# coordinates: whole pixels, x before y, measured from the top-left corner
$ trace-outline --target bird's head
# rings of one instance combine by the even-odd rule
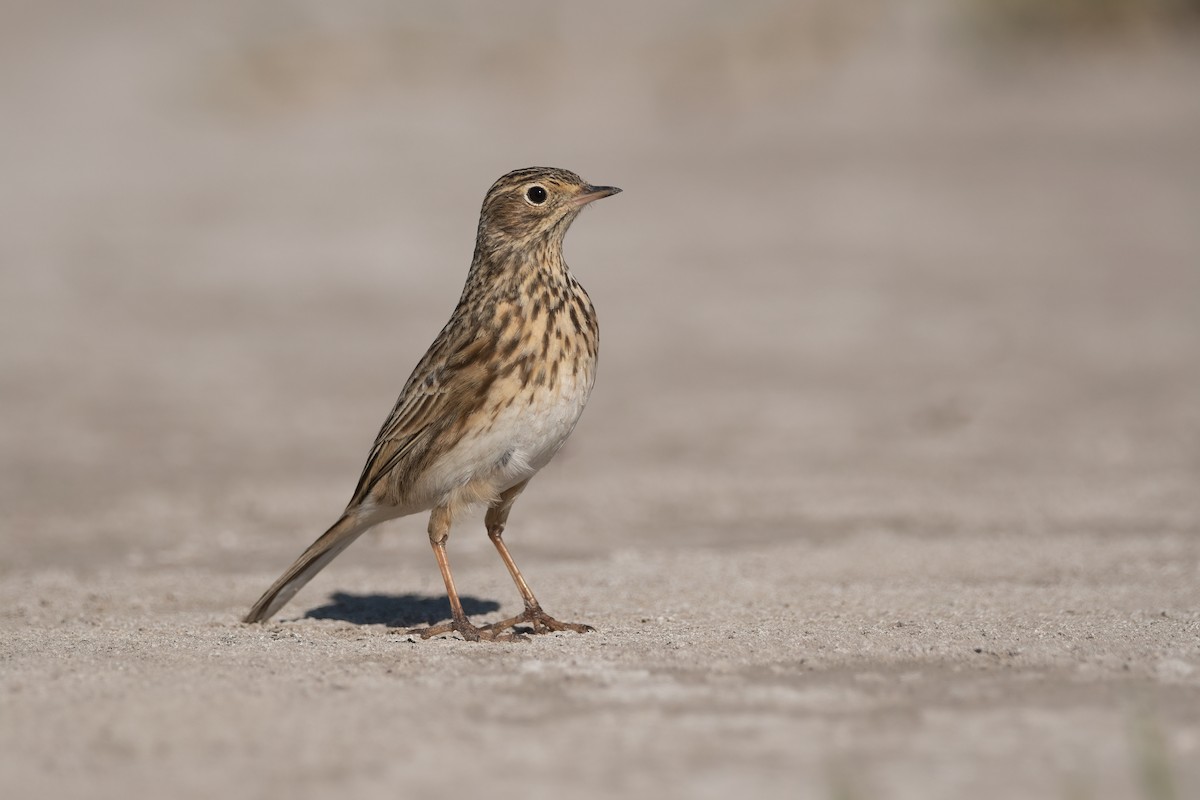
[[[489,190],[483,202],[479,227],[479,241],[496,245],[519,246],[549,240],[560,243],[572,221],[588,203],[621,192],[617,187],[591,185],[573,172],[557,168],[531,167],[510,172],[497,180]]]

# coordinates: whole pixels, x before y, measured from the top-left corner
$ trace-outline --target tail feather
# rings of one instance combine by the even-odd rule
[[[364,519],[358,514],[349,512],[344,515],[309,547],[301,555],[274,583],[257,601],[244,619],[247,624],[266,620],[282,607],[324,567],[351,544],[373,524],[372,520]]]

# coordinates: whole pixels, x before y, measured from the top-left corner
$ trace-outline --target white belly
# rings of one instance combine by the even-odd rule
[[[578,422],[591,391],[594,375],[588,369],[575,377],[570,375],[560,376],[553,390],[543,388],[531,394],[526,390],[519,391],[517,400],[497,414],[493,420],[489,413],[480,414],[464,438],[428,470],[425,496],[432,498],[430,505],[446,504],[460,506],[492,501],[503,491],[530,478],[550,461],[565,442]],[[505,391],[498,387],[494,392],[501,394]]]

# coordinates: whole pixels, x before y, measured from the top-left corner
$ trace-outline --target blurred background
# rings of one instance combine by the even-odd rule
[[[391,2],[3,3],[0,30],[0,509],[0,568],[187,565],[260,570],[282,565],[332,519],[348,496],[373,436],[409,371],[453,308],[470,260],[479,202],[495,177],[521,165],[558,165],[627,191],[584,215],[567,239],[568,258],[601,313],[603,352],[597,393],[573,441],[526,499],[530,547],[580,557],[640,543],[729,547],[757,538],[819,536],[878,526],[920,532],[1197,530],[1200,441],[1200,5],[1190,0],[914,0],[910,2],[396,4]],[[425,559],[423,535],[392,546],[384,535],[344,558],[369,563],[373,548],[402,546]]]
[[[1200,3],[1195,0],[909,0],[603,3],[55,2],[0,0],[0,710],[0,780],[14,796],[182,796],[394,796],[398,785],[421,796],[621,796],[1181,797],[1200,782],[1200,186]],[[567,237],[567,258],[599,309],[603,342],[597,388],[575,436],[516,506],[506,538],[547,608],[602,632],[482,650],[448,640],[413,644],[384,623],[445,607],[421,519],[400,520],[362,538],[267,627],[237,624],[254,597],[339,513],[401,384],[453,309],[467,271],[483,192],[506,170],[557,165],[626,191],[587,210]],[[455,527],[450,557],[474,612],[514,613],[516,597],[476,518]]]

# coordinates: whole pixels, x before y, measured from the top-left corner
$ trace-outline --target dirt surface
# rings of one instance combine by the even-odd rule
[[[320,3],[85,6],[7,5],[0,29],[0,409],[0,795],[7,797],[653,797],[1126,798],[1200,795],[1200,121],[1200,63],[1194,41],[1134,41],[1013,55],[967,53],[928,1],[871,17],[763,4],[736,18],[674,6],[494,10],[450,3],[413,13],[382,6],[361,15]],[[452,309],[469,262],[479,200],[495,176],[529,163],[563,166],[626,191],[583,215],[567,240],[567,257],[601,313],[602,362],[595,396],[569,445],[517,503],[506,539],[548,612],[598,629],[499,645],[413,640],[403,629],[448,615],[422,518],[399,520],[363,537],[264,627],[238,623],[251,602],[340,511],[394,394]],[[485,622],[520,608],[477,515],[452,532],[450,555],[470,613]]]

